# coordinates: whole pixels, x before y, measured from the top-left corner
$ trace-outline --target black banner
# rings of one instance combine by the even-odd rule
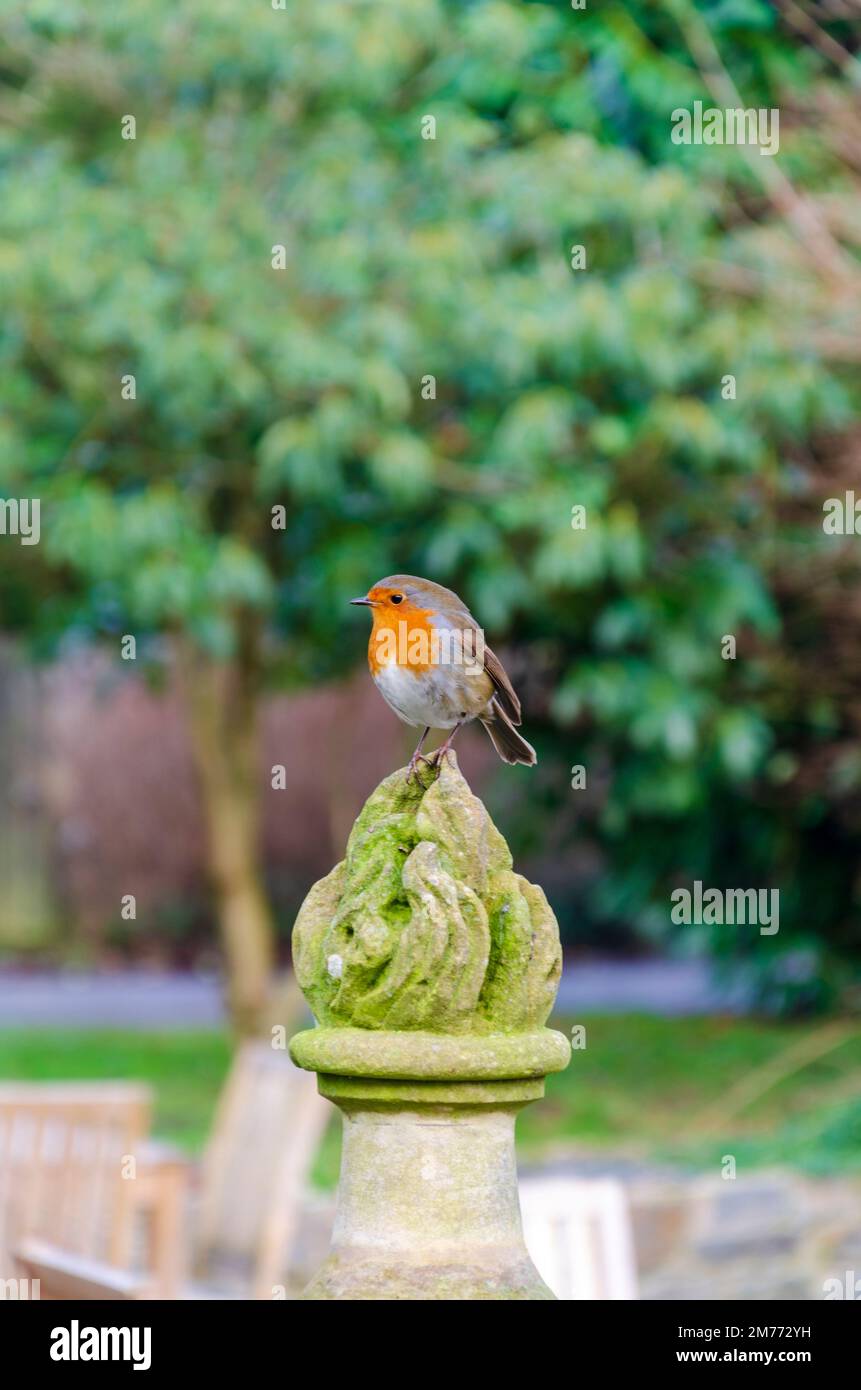
[[[355,1313],[328,1303],[261,1302],[83,1303],[43,1302],[0,1304],[0,1321],[6,1350],[19,1371],[48,1372],[52,1380],[107,1371],[162,1375],[181,1369],[224,1375],[256,1373],[279,1366],[288,1374],[306,1360],[309,1347],[330,1347],[333,1327],[350,1326]],[[858,1349],[859,1310],[831,1302],[813,1303],[718,1302],[712,1303],[581,1302],[541,1306],[541,1312],[510,1309],[499,1329],[500,1347],[516,1325],[531,1338],[546,1338],[558,1374],[567,1355],[574,1373],[597,1360],[604,1372],[656,1370],[758,1366],[763,1374],[792,1365],[816,1372],[852,1364]],[[490,1328],[473,1302],[470,1327],[484,1360],[495,1344]],[[408,1336],[413,1315],[440,1328],[440,1308],[436,1303],[423,1314],[401,1305],[393,1315]],[[362,1304],[362,1334],[366,1335],[374,1312]],[[458,1336],[463,1350],[468,1352],[470,1337]],[[456,1305],[449,1305],[444,1317],[457,1316]],[[529,1342],[539,1353],[543,1343]],[[391,1330],[392,1310],[385,1314]]]

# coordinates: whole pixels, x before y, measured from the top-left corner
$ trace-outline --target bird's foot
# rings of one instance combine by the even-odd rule
[[[436,767],[435,755],[427,756],[417,750],[411,757],[408,767],[406,779],[408,785],[415,775],[417,778],[417,768],[419,763],[424,763],[431,767]]]
[[[435,768],[440,769],[443,760],[454,751],[451,745],[452,740],[445,740],[447,741],[432,753],[430,760]]]

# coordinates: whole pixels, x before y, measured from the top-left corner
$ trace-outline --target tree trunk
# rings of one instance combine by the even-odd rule
[[[252,620],[243,625],[237,658],[231,663],[218,663],[184,641],[178,642],[178,664],[205,811],[209,867],[226,962],[229,1006],[234,1029],[242,1036],[261,1032],[269,1023],[269,1006],[274,960],[274,925],[263,882],[259,840],[262,779],[258,742],[259,673],[257,631]]]

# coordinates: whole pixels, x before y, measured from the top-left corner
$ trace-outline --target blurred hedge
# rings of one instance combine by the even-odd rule
[[[43,498],[42,546],[4,549],[2,622],[47,648],[58,633],[103,637],[133,630],[157,660],[160,634],[185,631],[202,649],[231,660],[249,615],[266,620],[266,679],[280,685],[315,683],[358,661],[366,634],[345,616],[344,599],[392,569],[422,572],[460,589],[497,643],[510,642],[541,764],[537,775],[505,772],[525,815],[518,846],[586,847],[595,866],[566,915],[580,939],[599,941],[622,925],[650,941],[669,934],[669,891],[698,877],[713,886],[774,885],[782,889],[780,936],[717,929],[717,949],[762,956],[765,989],[810,1004],[841,988],[860,937],[856,846],[861,778],[857,697],[857,541],[822,534],[822,501],[858,473],[858,140],[851,23],[819,14],[803,35],[766,0],[571,7],[492,0],[289,3],[283,11],[233,0],[154,0],[137,10],[38,1],[0,20],[0,294],[0,491]],[[781,108],[779,160],[724,146],[676,146],[669,140],[672,109],[713,97],[728,73],[745,105]],[[587,766],[588,790],[571,791],[569,767]],[[286,530],[271,528],[271,506],[286,506]],[[586,247],[587,269],[571,270],[573,245]],[[737,660],[720,657],[726,633],[737,637]],[[576,504],[587,506],[586,530],[569,525]],[[136,376],[136,399],[122,399],[121,377]],[[136,140],[120,138],[127,114],[136,117]],[[424,116],[436,117],[436,139],[421,138]],[[727,373],[737,378],[736,400],[721,396]],[[285,270],[272,269],[272,247],[285,247]]]

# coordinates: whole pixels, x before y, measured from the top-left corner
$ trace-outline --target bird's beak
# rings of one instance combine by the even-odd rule
[[[374,606],[374,602],[365,596],[361,596],[350,600],[351,605],[359,605]]]

